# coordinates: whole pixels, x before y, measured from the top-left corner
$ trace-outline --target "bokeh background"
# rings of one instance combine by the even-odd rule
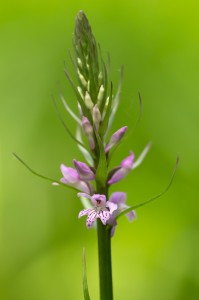
[[[64,94],[75,110],[76,108],[75,98],[63,72],[65,59],[72,71],[67,48],[72,49],[72,36],[75,17],[80,8],[85,11],[89,19],[96,37],[100,43],[105,57],[110,51],[112,63],[111,77],[115,85],[118,81],[120,67],[123,63],[125,72],[120,107],[113,126],[113,131],[124,125],[134,126],[138,113],[138,91],[142,94],[143,112],[141,123],[133,135],[122,144],[113,160],[113,165],[118,164],[132,149],[137,156],[149,141],[154,142],[151,150],[143,164],[120,183],[112,187],[112,191],[122,190],[128,193],[128,203],[133,205],[152,197],[164,189],[168,182],[174,166],[177,152],[180,156],[180,164],[172,187],[168,193],[156,202],[137,210],[138,217],[136,222],[129,224],[126,218],[120,219],[116,234],[112,241],[114,290],[116,300],[130,299],[137,300],[199,300],[199,196],[198,187],[199,173],[198,162],[199,144],[198,140],[199,120],[199,2],[195,0],[186,1],[182,0],[84,1],[11,0],[1,2],[0,19],[0,131],[0,300],[44,300],[83,299],[81,278],[82,274],[81,256],[83,247],[86,247],[88,280],[91,299],[98,299],[98,271],[96,230],[88,231],[85,226],[85,218],[77,219],[81,204],[74,191],[54,186],[30,174],[11,154],[13,150],[38,172],[57,179],[61,177],[59,167],[61,162],[71,167],[73,158],[83,160],[75,144],[65,132],[56,115],[51,98],[52,93],[59,102],[57,83],[59,81]],[[75,131],[75,124],[63,109],[64,120]]]

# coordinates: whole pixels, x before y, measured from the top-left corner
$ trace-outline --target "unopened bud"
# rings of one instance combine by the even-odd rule
[[[110,149],[114,146],[118,144],[124,135],[128,127],[126,126],[125,126],[121,128],[112,135],[109,142],[106,146],[105,148],[105,152],[108,153]]]
[[[102,118],[103,120],[106,114],[107,109],[109,102],[109,96],[108,96],[105,103],[102,115]]]
[[[97,104],[96,104],[93,109],[93,122],[97,131],[99,130],[100,124],[102,119],[101,118],[101,114]]]
[[[97,103],[99,108],[103,99],[104,93],[104,86],[102,85],[101,84],[97,98]]]
[[[90,147],[93,150],[95,147],[95,143],[93,133],[93,128],[89,120],[84,115],[82,118],[82,125],[83,131],[86,136],[88,139]]]
[[[85,99],[85,105],[86,105],[88,109],[92,109],[93,107],[93,103],[90,96],[88,92],[86,90]]]
[[[79,68],[77,71],[79,78],[81,82],[84,87],[87,87],[87,82],[84,77],[79,70]]]
[[[78,161],[77,162],[74,158],[73,162],[76,169],[79,174],[81,180],[88,181],[93,180],[95,179],[95,175],[93,171],[91,170],[89,166],[88,167],[85,163]]]
[[[82,67],[82,62],[80,58],[78,56],[77,61],[78,65],[81,69]]]

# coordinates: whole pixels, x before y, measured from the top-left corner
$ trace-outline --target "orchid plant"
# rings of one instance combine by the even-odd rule
[[[61,99],[66,110],[77,124],[77,130],[75,136],[69,129],[59,114],[60,119],[66,130],[76,143],[84,157],[86,162],[73,160],[73,167],[71,167],[61,164],[60,168],[62,175],[61,180],[55,180],[39,174],[32,169],[18,156],[14,154],[16,158],[22,162],[32,173],[50,181],[55,185],[61,185],[75,189],[84,206],[84,207],[79,213],[78,218],[86,216],[86,225],[88,229],[96,227],[98,236],[99,269],[100,287],[100,300],[113,300],[112,279],[111,254],[111,238],[114,236],[119,217],[125,214],[130,222],[136,219],[136,214],[135,209],[148,203],[158,198],[168,190],[172,182],[176,170],[177,162],[169,184],[163,192],[152,198],[133,207],[126,204],[126,193],[119,191],[112,193],[109,197],[109,189],[111,185],[115,184],[123,179],[134,169],[140,165],[150,148],[150,142],[136,160],[133,150],[118,166],[110,170],[110,157],[126,134],[128,128],[125,126],[119,129],[107,139],[109,133],[119,104],[123,72],[123,68],[121,68],[121,77],[117,91],[114,96],[113,89],[113,85],[109,78],[108,66],[104,62],[101,52],[100,47],[98,47],[87,18],[83,11],[80,11],[76,18],[74,37],[73,41],[74,47],[74,58],[71,58],[74,65],[78,83],[75,83],[65,67],[65,74],[73,89],[76,97],[79,114],[74,113],[71,109],[61,93],[60,94]],[[84,275],[83,282],[85,299],[90,299],[85,272],[85,254],[84,257]]]

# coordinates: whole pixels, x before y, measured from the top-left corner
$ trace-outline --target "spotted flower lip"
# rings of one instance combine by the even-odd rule
[[[128,128],[129,127],[125,126],[121,128],[114,133],[111,137],[109,142],[106,146],[105,149],[105,153],[108,153],[112,147],[118,144],[124,135]]]
[[[88,184],[82,180],[81,179],[78,172],[74,169],[66,166],[63,164],[62,163],[60,168],[63,175],[63,178],[60,179],[61,182],[65,184],[73,187],[76,188],[76,189],[86,193],[90,193],[90,190]]]
[[[117,208],[117,204],[109,201],[106,201],[106,196],[102,194],[95,194],[91,196],[89,194],[83,193],[78,193],[77,195],[80,197],[85,197],[90,199],[93,206],[93,208],[89,209],[85,209],[81,210],[78,216],[80,218],[85,215],[87,215],[87,217],[86,224],[87,228],[91,228],[98,217],[105,226],[107,222],[110,219],[111,215]]]
[[[134,158],[134,153],[131,151],[129,156],[124,159],[121,163],[119,167],[116,168],[116,170],[108,181],[109,186],[110,185],[115,183],[121,180],[125,177],[127,176],[127,175],[131,170],[133,166]]]
[[[117,224],[116,218],[120,212],[124,211],[126,209],[130,207],[127,205],[126,204],[126,193],[122,192],[113,192],[110,197],[109,202],[113,203],[117,205],[117,209],[113,211],[113,212],[107,223],[112,226],[111,232],[111,236],[113,236],[114,235]],[[126,215],[130,222],[131,222],[136,219],[136,212],[133,210],[127,213],[126,214]]]
[[[95,175],[94,173],[88,165],[82,162],[78,161],[74,159],[73,162],[74,165],[79,175],[81,180],[88,181],[93,180],[95,179]]]

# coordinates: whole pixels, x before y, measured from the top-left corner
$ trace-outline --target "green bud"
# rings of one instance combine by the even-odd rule
[[[84,93],[88,91],[92,99],[96,101],[99,89],[98,76],[100,72],[97,46],[95,38],[92,32],[91,27],[86,16],[82,10],[77,14],[75,26],[74,42],[74,46],[76,57],[76,61],[77,65],[81,70],[81,74],[79,69],[77,69],[79,80],[80,85]],[[88,89],[88,81],[89,83],[89,92]]]

